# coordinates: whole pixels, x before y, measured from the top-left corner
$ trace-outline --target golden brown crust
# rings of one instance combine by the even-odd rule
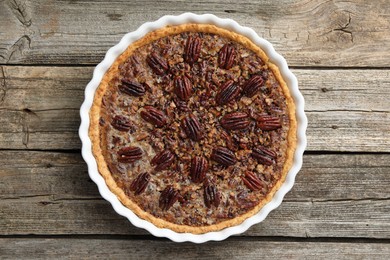
[[[248,218],[259,212],[262,207],[271,200],[275,193],[284,182],[286,176],[292,165],[296,144],[296,132],[297,124],[295,116],[295,105],[288,87],[283,79],[277,66],[271,63],[264,52],[247,38],[243,36],[212,25],[202,24],[184,24],[177,26],[168,26],[149,33],[144,37],[130,45],[116,60],[104,76],[95,94],[93,104],[90,113],[90,124],[89,133],[92,143],[92,150],[97,162],[99,172],[104,178],[107,185],[123,204],[130,209],[141,218],[146,220],[152,223],[159,228],[167,228],[177,232],[198,234],[216,231],[239,224]],[[287,139],[288,145],[286,153],[286,161],[284,165],[281,177],[264,199],[250,211],[233,219],[224,221],[213,225],[197,227],[176,224],[157,218],[143,210],[126,196],[123,190],[118,187],[111,174],[104,158],[100,143],[99,121],[102,98],[110,81],[118,72],[118,65],[124,62],[136,49],[164,36],[177,34],[185,31],[213,33],[226,37],[241,44],[247,48],[253,51],[267,64],[274,74],[281,86],[286,99],[290,122],[290,126]]]

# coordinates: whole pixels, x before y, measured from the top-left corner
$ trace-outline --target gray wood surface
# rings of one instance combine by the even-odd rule
[[[368,199],[360,201],[349,200],[335,201],[316,201],[310,202],[286,201],[276,210],[270,213],[266,220],[261,223],[251,227],[243,236],[271,237],[328,237],[388,239],[390,235],[389,217],[388,213],[390,209],[388,200],[374,200]],[[131,225],[129,221],[115,213],[109,203],[100,199],[58,199],[46,196],[35,197],[25,197],[18,199],[2,199],[0,203],[1,211],[0,226],[4,235],[26,235],[30,234],[45,235],[49,234],[62,235],[74,234],[83,235],[91,235],[95,234],[104,235],[126,235],[149,234],[144,231]]]
[[[125,1],[1,0],[0,5],[0,259],[114,258],[167,259],[201,258],[222,259],[390,259],[390,4],[388,0],[363,1],[317,0],[248,1],[214,0],[197,2],[185,1]],[[285,57],[298,79],[300,89],[306,101],[305,110],[309,120],[307,150],[304,156],[304,163],[292,191],[287,194],[281,206],[270,214],[265,221],[252,227],[246,232],[221,242],[211,242],[201,245],[186,243],[179,244],[153,237],[149,233],[130,224],[128,220],[115,213],[110,204],[102,199],[95,184],[89,178],[86,165],[80,155],[80,143],[77,132],[80,123],[79,109],[84,97],[84,88],[91,78],[94,66],[102,60],[107,49],[117,43],[125,33],[135,30],[146,21],[153,21],[166,14],[179,14],[189,11],[199,14],[212,13],[224,18],[232,18],[242,25],[252,27],[258,34],[271,42],[277,51]]]
[[[385,243],[356,243],[348,242],[344,243],[330,242],[303,242],[263,241],[229,239],[224,242],[211,242],[199,245],[188,243],[179,244],[162,240],[155,240],[111,239],[88,239],[84,238],[78,239],[69,239],[63,238],[57,239],[49,238],[25,239],[21,238],[5,239],[0,238],[0,250],[5,258],[18,259],[28,256],[41,259],[42,258],[47,259],[60,258],[66,255],[66,258],[75,259],[95,258],[102,259],[212,259],[301,259],[377,259],[381,260],[386,259],[390,252],[390,247]]]
[[[327,237],[359,237],[386,238],[390,237],[390,207],[389,203],[390,185],[389,173],[390,167],[387,163],[390,159],[390,155],[347,155],[305,155],[303,168],[298,176],[293,191],[287,195],[281,207],[274,212],[262,223],[251,228],[245,235],[250,236]],[[14,235],[29,234],[117,234],[130,235],[147,233],[129,225],[128,221],[114,212],[109,204],[100,198],[95,184],[89,180],[86,167],[78,154],[17,151],[0,151],[0,164],[4,165],[0,172],[0,177],[4,182],[4,186],[0,186],[0,228],[4,234]],[[329,162],[334,162],[330,168]]]
[[[383,200],[390,199],[390,164],[390,154],[305,154],[302,169],[297,176],[295,185],[291,192],[290,191],[284,200],[308,202],[316,201],[367,200]],[[89,178],[86,165],[79,153],[72,153],[37,151],[0,151],[0,177],[2,181],[0,185],[0,199],[21,199],[25,197],[47,197],[47,199],[95,199],[100,198],[95,184]]]
[[[280,53],[286,57],[290,65],[301,66],[353,67],[358,66],[388,67],[390,58],[390,41],[388,11],[388,1],[367,1],[363,0],[347,1],[324,1],[320,0],[302,1],[262,1],[250,0],[245,2],[228,0],[223,1],[217,0],[197,2],[175,1],[131,1],[121,0],[114,3],[107,1],[55,1],[51,0],[35,1],[7,0],[0,4],[0,31],[4,31],[0,45],[0,62],[16,64],[95,64],[101,60],[108,48],[118,42],[125,33],[133,31],[146,21],[153,21],[167,14],[177,15],[189,11],[199,14],[212,13],[223,18],[231,18],[246,26],[251,27],[261,36],[270,41]]]
[[[390,152],[390,107],[388,99],[390,95],[390,72],[386,70],[329,70],[293,69],[299,81],[300,87],[306,101],[305,109],[309,120],[308,137],[308,150],[362,152]],[[0,149],[80,149],[80,143],[77,133],[80,121],[79,116],[79,109],[84,97],[84,90],[91,77],[93,68],[89,67],[36,67],[2,66],[3,78],[3,92],[0,104],[0,123],[5,122],[0,130]]]

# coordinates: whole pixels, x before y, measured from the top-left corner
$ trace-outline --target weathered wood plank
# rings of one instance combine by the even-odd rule
[[[257,33],[271,42],[280,53],[286,57],[290,65],[299,66],[360,66],[389,67],[390,34],[388,32],[390,26],[388,2],[383,0],[369,1],[359,0],[346,2],[337,0],[329,1],[314,0],[288,1],[260,1],[252,0],[244,2],[216,0],[189,4],[184,1],[128,1],[99,1],[99,3],[84,1],[60,1],[47,0],[37,2],[31,1],[9,0],[0,2],[0,29],[2,41],[0,43],[0,63],[25,64],[96,64],[102,59],[107,49],[117,43],[124,34],[134,30],[147,21],[153,21],[166,14],[178,14],[188,11],[199,13],[213,13],[223,18],[233,18],[242,25],[252,27]]]
[[[89,199],[100,198],[96,185],[90,179],[88,173],[87,166],[80,154],[71,153],[35,152],[21,151],[0,151],[0,163],[1,167],[0,172],[0,199],[7,199],[29,197],[43,197],[47,196],[51,199]]]
[[[2,92],[0,92],[0,105],[2,109],[17,110],[29,109],[33,111],[48,110],[79,109],[84,97],[84,88],[91,79],[94,67],[71,67],[17,66],[0,66],[0,84]],[[298,77],[299,87],[306,100],[306,111],[321,112],[338,110],[372,112],[390,112],[387,98],[390,93],[390,70],[373,70],[351,69],[345,70],[341,69],[333,70],[293,69],[293,73]]]
[[[336,154],[310,155],[304,155],[304,161],[302,169],[297,177],[294,189],[286,196],[285,201],[304,201],[308,202],[326,200],[356,200],[371,199],[376,200],[389,198],[390,190],[390,181],[389,177],[390,167],[389,163],[390,159],[390,154]],[[0,199],[21,199],[25,197],[48,197],[53,200],[62,199],[95,199],[100,197],[95,184],[89,178],[86,165],[79,153],[69,153],[22,151],[0,151],[0,180]]]
[[[107,239],[63,238],[58,239],[52,238],[40,238],[36,239],[16,238],[8,239],[0,238],[0,251],[6,259],[34,258],[47,259],[59,258],[80,259],[88,258],[117,259],[137,258],[142,259],[259,259],[302,259],[388,259],[390,255],[390,247],[385,243],[354,243],[321,242],[267,241],[257,240],[241,241],[232,238],[222,242],[211,242],[199,245],[188,243],[177,244],[173,242],[162,240]]]
[[[345,237],[390,239],[390,217],[388,213],[390,209],[389,200],[365,200],[361,201],[347,200],[343,201],[294,202],[286,201],[277,209],[270,214],[265,221],[252,227],[242,235],[249,236],[275,236],[298,237]],[[0,204],[0,229],[2,235],[24,235],[31,234],[44,235],[53,234],[57,235],[70,234],[121,234],[125,235],[148,234],[144,230],[136,228],[124,218],[115,213],[109,203],[100,199],[94,200],[61,199],[53,200],[46,196],[20,199],[1,199]]]
[[[305,155],[303,168],[297,177],[296,184],[293,189],[286,197],[281,207],[275,211],[262,223],[251,228],[245,235],[250,236],[334,237],[365,237],[390,238],[390,217],[388,213],[390,209],[389,196],[390,192],[388,154],[378,155],[347,155]],[[66,153],[3,151],[0,155],[0,162],[3,166],[0,171],[0,235],[46,234],[146,234],[145,231],[135,228],[125,219],[114,212],[109,203],[101,199],[95,184],[89,180],[85,165],[79,155]]]
[[[308,150],[390,152],[390,107],[387,99],[390,94],[390,70],[307,70],[297,69],[293,70],[300,82],[300,88],[306,100],[306,111],[309,119],[308,138]],[[80,121],[78,111],[84,97],[84,89],[92,74],[92,67],[32,67],[2,66],[0,72],[0,83],[2,87],[0,91],[0,148],[5,149],[80,149],[80,143],[77,133]]]

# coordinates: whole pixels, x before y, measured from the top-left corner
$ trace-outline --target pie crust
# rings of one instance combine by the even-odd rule
[[[285,180],[286,176],[290,169],[292,164],[294,152],[296,148],[296,137],[297,125],[295,115],[295,105],[290,93],[289,89],[282,77],[277,66],[271,63],[265,52],[247,38],[239,34],[212,25],[204,24],[184,24],[176,26],[168,26],[154,31],[147,34],[142,38],[131,44],[116,60],[104,76],[95,94],[93,103],[90,113],[90,122],[89,135],[92,141],[92,149],[97,162],[99,172],[104,178],[107,185],[123,204],[141,218],[146,220],[152,223],[159,228],[167,228],[180,233],[185,232],[199,234],[221,230],[227,227],[238,225],[248,218],[260,211],[263,206],[269,202]],[[286,111],[289,121],[289,126],[286,139],[287,145],[285,153],[285,160],[278,180],[267,193],[265,197],[256,205],[248,211],[238,216],[210,225],[196,226],[181,224],[177,224],[155,216],[143,209],[126,195],[125,191],[118,186],[112,175],[104,155],[106,151],[104,145],[102,145],[102,137],[101,128],[99,123],[102,107],[102,100],[108,88],[110,82],[119,72],[119,67],[139,48],[163,37],[180,34],[184,32],[200,32],[214,34],[228,39],[239,44],[252,51],[262,60],[273,74],[280,86],[285,99],[286,107]]]

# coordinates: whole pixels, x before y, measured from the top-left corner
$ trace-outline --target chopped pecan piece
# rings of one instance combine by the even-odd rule
[[[163,57],[159,56],[156,52],[153,52],[147,56],[146,60],[148,64],[157,75],[163,75],[168,71],[169,67],[169,66],[167,62]]]
[[[279,118],[277,117],[272,116],[268,115],[262,115],[257,118],[257,125],[261,130],[268,131],[275,130],[281,127],[281,123]]]
[[[132,123],[125,117],[123,116],[117,115],[112,119],[111,124],[114,128],[120,131],[128,131],[132,127]]]
[[[174,84],[175,82],[175,86],[174,91],[178,98],[184,101],[187,101],[190,97],[192,94],[192,84],[188,77],[184,76],[176,77]]]
[[[142,154],[143,154],[142,150],[138,147],[130,146],[131,147],[127,147],[121,148],[118,152],[118,161],[122,163],[132,163],[142,158]]]
[[[178,110],[182,111],[187,112],[190,110],[186,102],[184,101],[179,100],[175,100],[174,102]]]
[[[180,195],[178,191],[171,186],[167,186],[160,194],[159,205],[160,208],[165,211],[172,207],[174,203],[178,200],[179,196]]]
[[[162,127],[167,123],[167,119],[164,113],[161,111],[151,106],[145,106],[143,110],[140,112],[140,116],[146,121],[152,124],[156,127]]]
[[[120,91],[126,94],[133,96],[143,96],[145,93],[145,88],[141,83],[127,79],[125,79],[125,78],[121,80],[122,84],[118,87]]]
[[[140,174],[133,180],[133,181],[130,186],[130,190],[134,192],[135,195],[138,195],[142,193],[146,188],[149,182],[151,177],[149,173],[145,172]]]
[[[245,82],[243,88],[243,92],[246,96],[251,97],[252,97],[259,91],[262,86],[264,82],[263,78],[259,75],[255,75]]]
[[[242,180],[247,187],[253,191],[259,190],[262,188],[262,184],[261,180],[257,177],[255,173],[248,171],[246,171],[245,174],[245,176],[241,177]]]
[[[221,125],[226,129],[231,130],[236,130],[245,129],[249,126],[251,121],[250,121],[249,117],[246,113],[240,112],[232,112],[234,113],[225,114],[220,121]]]
[[[213,149],[213,150],[210,158],[220,164],[224,166],[228,166],[233,165],[235,164],[237,160],[235,155],[232,151],[225,147],[219,146]]]
[[[221,135],[223,139],[224,141],[225,139],[226,146],[227,148],[233,151],[237,151],[238,147],[237,146],[230,135],[226,132],[225,131],[221,131]]]
[[[185,48],[183,57],[185,61],[191,65],[197,61],[199,57],[202,43],[202,41],[199,37],[195,37],[189,36],[187,40]]]
[[[208,170],[208,163],[207,159],[201,156],[195,156],[191,161],[190,174],[191,178],[194,183],[199,183],[203,181],[205,179],[207,170]]]
[[[140,74],[143,69],[141,61],[139,57],[134,55],[132,57],[131,55],[130,62],[132,67],[134,71],[134,75],[136,76]]]
[[[236,57],[236,55],[237,57],[235,48],[231,45],[229,44],[225,44],[221,49],[219,52],[218,62],[220,67],[221,68],[226,69],[230,69],[233,65]]]
[[[277,157],[277,154],[273,151],[267,149],[263,147],[257,147],[252,150],[252,156],[260,163],[269,166],[273,164]]]
[[[104,126],[106,122],[104,118],[102,117],[100,117],[99,120],[99,124],[100,126]]]
[[[222,85],[219,91],[216,96],[216,103],[219,105],[223,105],[231,101],[237,97],[240,93],[241,90],[239,86],[232,80],[228,80]]]
[[[194,141],[198,141],[202,139],[203,137],[203,131],[202,126],[201,128],[198,118],[194,115],[192,114],[187,117],[183,118],[182,123],[182,127],[188,138],[192,139]]]
[[[204,201],[207,208],[209,208],[213,205],[216,207],[218,207],[220,203],[220,194],[217,189],[215,185],[211,183],[208,183],[204,185]]]
[[[154,157],[151,161],[151,165],[155,166],[155,170],[158,171],[164,170],[168,168],[174,161],[175,157],[173,153],[169,150],[163,150]]]

